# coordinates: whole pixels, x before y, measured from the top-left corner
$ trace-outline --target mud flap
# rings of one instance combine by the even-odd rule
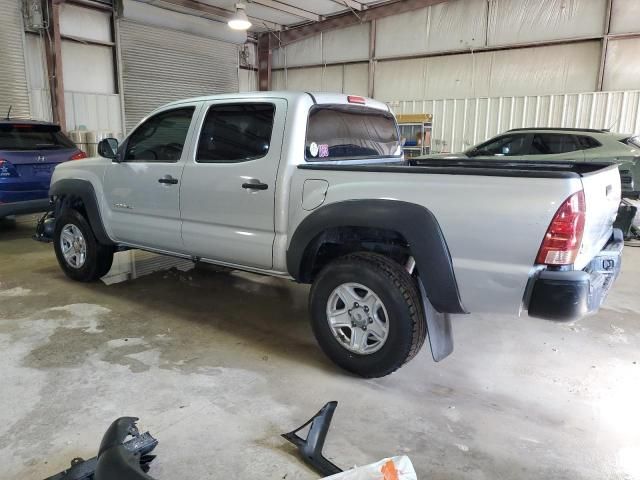
[[[422,280],[418,276],[418,283],[423,304],[423,308],[426,320],[429,341],[434,362],[438,362],[450,355],[453,351],[453,341],[450,314],[438,312],[431,304],[426,293]]]

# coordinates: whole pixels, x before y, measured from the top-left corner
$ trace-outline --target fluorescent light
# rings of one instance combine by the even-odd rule
[[[249,20],[246,14],[245,9],[245,5],[241,3],[235,4],[236,10],[235,14],[228,20],[228,25],[231,29],[238,30],[246,30],[252,26],[252,24]]]

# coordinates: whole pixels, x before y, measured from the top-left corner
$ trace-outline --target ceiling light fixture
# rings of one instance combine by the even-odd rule
[[[246,30],[252,26],[252,24],[249,20],[246,14],[245,9],[245,5],[241,3],[235,3],[236,12],[228,21],[228,25],[231,29],[238,30]]]

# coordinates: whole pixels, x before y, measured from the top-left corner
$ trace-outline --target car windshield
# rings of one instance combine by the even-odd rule
[[[60,130],[60,126],[52,125],[24,124],[17,123],[13,124],[0,124],[0,150],[38,150],[69,149],[76,148],[73,142],[66,137]]]
[[[324,105],[315,107],[310,112],[308,121],[305,154],[307,161],[317,161],[391,157],[398,157],[402,155],[402,151],[397,128],[393,115],[389,112],[371,108],[349,105]]]

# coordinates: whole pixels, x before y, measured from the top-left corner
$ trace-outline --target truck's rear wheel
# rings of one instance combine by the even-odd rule
[[[364,377],[380,377],[391,373],[415,356],[423,345],[426,335],[426,325],[417,288],[411,277],[402,266],[381,255],[369,253],[359,253],[343,257],[329,264],[319,273],[312,286],[310,298],[310,308],[313,331],[322,349],[336,364],[349,371]]]
[[[56,224],[54,232],[54,248],[59,265],[68,277],[78,281],[88,282],[96,280],[103,276],[110,270],[113,259],[113,251],[111,247],[99,244],[95,237],[87,220],[77,210],[69,209],[62,213],[60,217],[56,219]]]

